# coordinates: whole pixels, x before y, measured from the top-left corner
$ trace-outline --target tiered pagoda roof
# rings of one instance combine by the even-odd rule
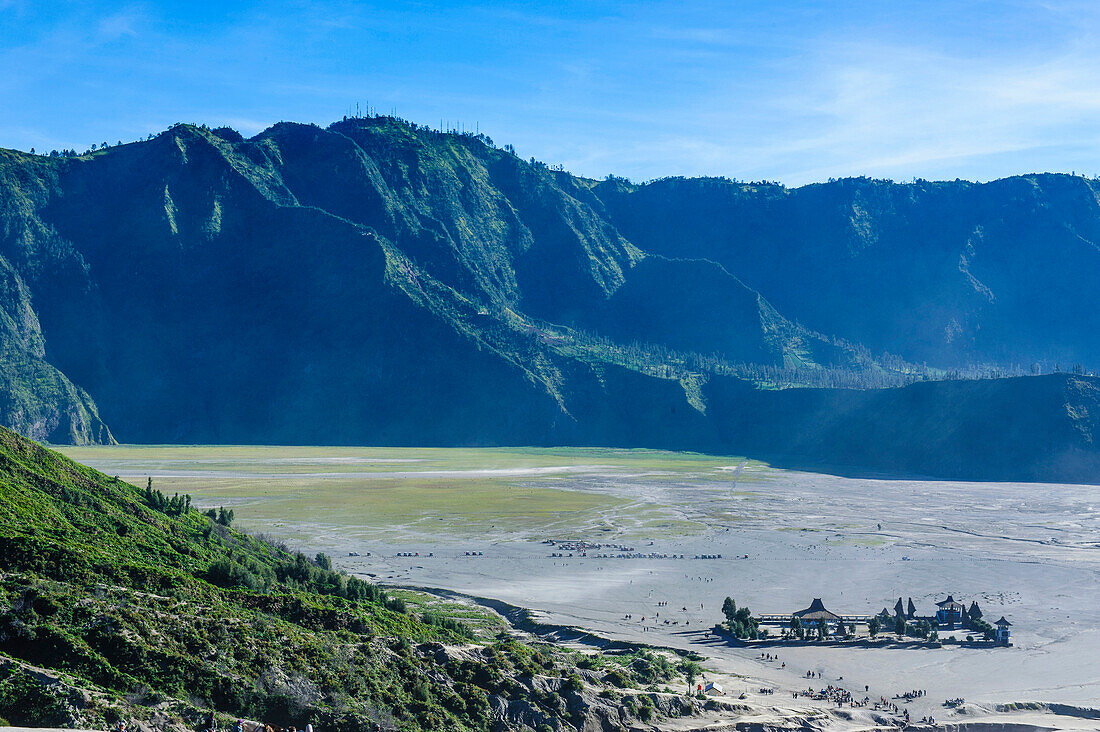
[[[821,599],[815,598],[808,608],[793,613],[793,617],[797,617],[801,620],[823,621],[839,621],[841,618],[825,608]]]

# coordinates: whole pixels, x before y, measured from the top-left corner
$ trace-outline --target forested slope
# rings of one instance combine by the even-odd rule
[[[248,140],[231,130],[179,125],[149,140],[70,156],[34,156],[0,150],[0,422],[36,438],[61,441],[490,445],[495,444],[609,444],[793,455],[791,424],[811,425],[816,404],[904,402],[898,393],[771,394],[776,387],[897,387],[928,379],[1090,368],[1097,358],[1097,196],[1094,182],[1065,176],[1029,176],[988,184],[848,180],[796,189],[718,179],[592,182],[520,157],[480,136],[441,133],[387,117],[343,120],[326,128],[283,122]],[[973,414],[994,414],[1005,405],[979,403],[1013,391],[963,378],[954,389]],[[750,397],[732,402],[706,396],[708,389],[734,378]],[[720,426],[748,421],[776,440],[762,445]],[[838,432],[839,455],[859,452]],[[917,467],[934,474],[941,467],[922,459]]]
[[[667,256],[707,258],[721,264],[764,295],[780,312],[812,329],[866,345],[875,353],[887,351],[913,361],[950,369],[977,363],[1026,366],[1039,361],[1069,369],[1072,364],[1100,365],[1100,287],[1100,182],[1080,177],[1050,174],[1019,176],[980,185],[964,181],[899,183],[859,178],[789,189],[776,185],[746,185],[723,179],[665,179],[637,187],[614,179],[595,188],[613,224],[643,250]]]
[[[97,473],[0,427],[0,723],[102,729],[122,718],[159,727],[201,728],[210,712],[229,718],[248,717],[284,726],[312,723],[326,729],[479,730],[558,729],[562,724],[623,727],[663,715],[694,713],[697,704],[685,698],[656,691],[679,673],[667,657],[642,651],[614,657],[582,654],[473,633],[470,627],[438,610],[415,612],[374,585],[335,572],[323,554],[311,559],[239,532],[189,507],[189,499],[142,490]]]

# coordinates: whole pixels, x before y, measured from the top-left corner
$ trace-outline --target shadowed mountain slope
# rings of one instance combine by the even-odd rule
[[[1058,375],[965,381],[922,382],[899,388],[868,390],[816,389],[754,390],[739,382],[718,379],[706,393],[710,407],[719,444],[741,446],[749,454],[758,455],[782,466],[823,469],[852,474],[927,476],[974,480],[1100,483],[1100,378]]]
[[[896,185],[858,179],[793,190],[719,180],[665,180],[638,187],[618,179],[597,183],[521,159],[477,136],[438,133],[387,117],[318,126],[282,123],[248,140],[229,130],[179,125],[148,141],[58,159],[0,150],[0,336],[0,422],[43,440],[86,442],[123,441],[370,444],[615,444],[776,454],[815,453],[807,430],[821,409],[853,410],[907,406],[897,390],[874,394],[850,390],[771,392],[754,386],[908,384],[969,363],[1090,362],[1096,348],[1095,269],[1096,198],[1090,181],[1053,176],[1020,178],[981,186],[965,183]],[[952,389],[997,400],[1012,391],[959,381]],[[898,469],[935,473],[937,464],[899,461]],[[975,395],[966,412],[979,420],[983,406]],[[724,401],[722,383],[742,396]],[[859,463],[858,449],[843,464]]]
[[[699,257],[717,261],[765,296],[780,311],[808,327],[912,360],[951,369],[969,364],[1100,363],[1100,287],[1100,182],[1064,175],[1031,175],[978,184],[961,181],[902,184],[866,179],[851,179],[790,189],[772,185],[745,185],[722,179],[667,179],[636,187],[616,180],[596,187],[614,225],[644,250],[671,257]]]
[[[113,441],[109,430],[100,419],[93,400],[46,359],[45,341],[27,280],[38,281],[54,276],[51,249],[59,244],[55,234],[34,217],[34,207],[44,194],[43,179],[50,181],[53,168],[32,157],[0,149],[0,229],[4,240],[17,243],[37,241],[41,249],[14,262],[25,272],[21,275],[12,263],[0,256],[0,413],[5,423],[19,426],[24,433],[36,439],[79,444]]]
[[[389,120],[353,120],[329,128],[281,123],[251,141],[181,125],[148,142],[126,145],[71,160],[9,155],[10,190],[25,199],[0,247],[19,285],[32,292],[50,363],[93,395],[107,422],[127,441],[237,441],[454,443],[537,442],[586,432],[577,404],[596,399],[614,362],[564,356],[536,332],[548,320],[641,342],[653,341],[686,350],[720,351],[732,361],[783,363],[785,343],[763,331],[778,322],[797,332],[753,292],[714,265],[654,259],[656,266],[607,223],[588,187],[468,137],[429,133]],[[692,268],[706,270],[716,289],[680,302],[683,274]],[[652,308],[646,328],[635,325],[634,304],[651,292],[667,307]],[[12,412],[7,422],[26,431],[26,424]],[[682,280],[665,283],[663,269]]]

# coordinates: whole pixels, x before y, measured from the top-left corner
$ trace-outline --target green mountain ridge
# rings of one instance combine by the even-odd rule
[[[1040,176],[983,186],[961,183],[896,185],[858,179],[791,190],[719,180],[587,181],[497,148],[482,136],[439,133],[389,117],[343,120],[327,128],[283,122],[248,140],[230,130],[178,125],[150,140],[64,158],[0,152],[0,267],[10,284],[1,291],[5,331],[0,422],[34,437],[56,441],[481,445],[504,444],[610,444],[783,455],[792,453],[791,429],[811,421],[785,405],[816,410],[813,394],[780,395],[754,386],[902,386],[982,362],[1015,374],[1031,362],[1092,363],[1095,339],[1085,282],[1096,278],[1087,238],[1099,228],[1093,184]],[[1055,241],[1068,260],[1021,271],[1017,259],[1040,241]],[[872,398],[846,388],[830,396],[843,414]],[[921,464],[919,473],[985,475],[973,467]],[[707,396],[721,383],[748,394],[740,403]],[[1034,425],[1036,442],[1061,432],[1061,422]],[[881,462],[853,450],[849,467],[877,467]],[[1018,388],[1004,384],[1001,391],[972,387],[989,399]],[[901,404],[911,392],[891,390],[883,399]],[[771,444],[747,438],[772,434]]]

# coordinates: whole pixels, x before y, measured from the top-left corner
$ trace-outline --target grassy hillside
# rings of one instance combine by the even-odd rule
[[[474,634],[469,626],[435,610],[413,611],[375,586],[334,572],[323,555],[311,559],[238,532],[178,502],[99,474],[0,427],[0,717],[16,724],[102,726],[119,718],[142,719],[158,727],[176,723],[197,727],[208,711],[301,726],[308,720],[329,729],[356,730],[379,722],[383,729],[461,730],[581,727],[587,720],[619,726],[663,714],[691,713],[694,702],[655,690],[678,673],[665,657],[644,652],[612,657],[590,656]]]

